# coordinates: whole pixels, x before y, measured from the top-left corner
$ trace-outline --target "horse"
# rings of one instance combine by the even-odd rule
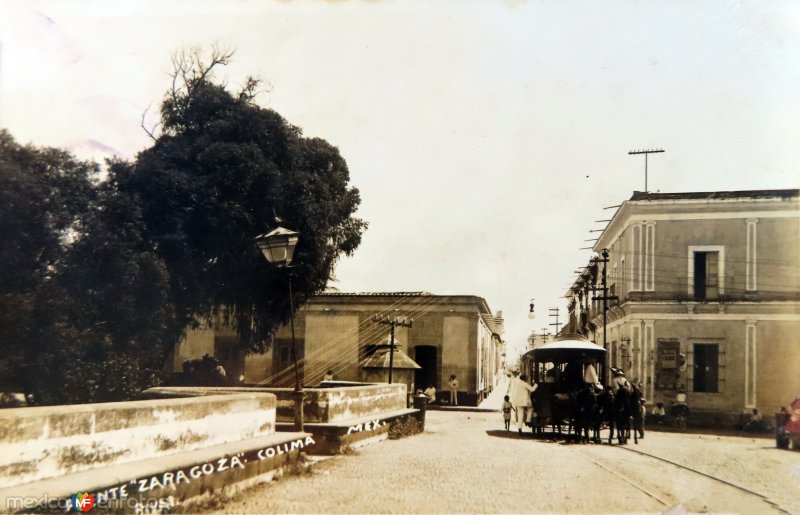
[[[629,407],[631,391],[626,387],[619,387],[615,393],[613,399],[613,405],[612,412],[613,424],[610,437],[611,440],[613,433],[613,426],[616,426],[618,444],[623,445],[627,444],[631,425],[631,415]]]
[[[617,431],[617,437],[619,444],[625,445],[632,432],[635,444],[638,444],[639,435],[643,433],[642,392],[636,387],[629,384],[619,388],[614,396],[613,407],[613,416]],[[611,434],[608,439],[611,440]],[[635,429],[631,432],[632,427]]]
[[[562,423],[567,422],[568,426],[567,431],[567,435],[571,435],[575,424],[575,393],[556,393],[553,397],[551,409],[551,417],[550,421],[553,426],[553,430],[554,434],[561,435],[561,427]]]
[[[597,402],[598,410],[597,410],[595,423],[598,430],[598,437],[600,428],[604,423],[607,424],[609,429],[608,444],[612,443],[616,423],[615,408],[615,397],[609,386],[607,387],[597,396]]]
[[[587,443],[590,439],[590,430],[592,433],[591,440],[595,442],[599,442],[600,421],[598,416],[600,409],[598,397],[593,385],[586,385],[577,391],[574,404],[575,412],[574,414],[576,433],[580,442]]]

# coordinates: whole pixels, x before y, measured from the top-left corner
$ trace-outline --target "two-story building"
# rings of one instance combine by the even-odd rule
[[[310,298],[295,316],[295,338],[297,343],[300,381],[305,385],[317,385],[330,370],[335,380],[360,381],[365,379],[364,362],[376,346],[388,342],[390,327],[375,320],[376,315],[385,319],[399,319],[411,323],[411,327],[395,326],[395,339],[403,351],[421,367],[414,374],[414,383],[418,389],[433,385],[440,391],[447,392],[449,375],[455,374],[459,382],[459,403],[474,405],[489,394],[498,381],[504,365],[503,321],[502,312],[492,313],[484,298],[466,295],[435,295],[423,292],[389,292],[385,293],[323,293]],[[221,361],[230,377],[241,377],[245,383],[275,386],[292,386],[295,380],[291,332],[289,325],[277,329],[268,353],[246,355],[240,351],[235,334],[230,328],[217,325],[216,329],[205,327],[188,331],[187,335],[176,347],[171,360],[171,369],[179,372],[184,361],[209,353]]]
[[[571,330],[581,332],[608,349],[610,364],[625,369],[628,377],[641,382],[648,403],[662,401],[669,405],[679,387],[685,386],[693,414],[727,422],[755,408],[770,414],[800,394],[800,190],[783,190],[671,193],[636,193],[619,207],[592,249],[599,255],[591,260],[568,292]],[[604,317],[602,281],[605,268],[608,301]]]

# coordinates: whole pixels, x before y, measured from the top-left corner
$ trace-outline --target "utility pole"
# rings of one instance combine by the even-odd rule
[[[607,322],[608,300],[618,300],[618,296],[614,295],[608,295],[607,276],[607,264],[609,261],[609,253],[608,249],[603,249],[601,253],[603,259],[595,259],[596,262],[603,263],[602,275],[601,282],[603,294],[602,296],[594,296],[593,300],[603,300],[603,346],[606,350],[608,349],[607,342],[607,337],[606,333],[607,329]]]
[[[395,343],[395,327],[398,326],[411,328],[413,323],[413,319],[407,321],[405,318],[400,319],[396,318],[392,318],[375,315],[374,320],[376,323],[390,325],[390,359],[389,368],[388,383],[392,385],[393,373],[393,358]]]
[[[555,335],[557,336],[559,332],[559,326],[563,324],[558,323],[559,309],[559,308],[555,307],[557,308],[550,308],[549,312],[550,310],[549,316],[551,317],[555,317],[555,323],[548,324],[551,326],[555,326],[556,327],[555,331]]]
[[[629,155],[634,155],[645,154],[645,183],[644,192],[647,193],[648,191],[648,155],[652,153],[661,153],[666,152],[662,149],[654,149],[650,150],[633,150],[628,152]]]

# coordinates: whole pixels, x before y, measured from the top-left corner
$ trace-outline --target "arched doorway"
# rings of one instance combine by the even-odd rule
[[[441,387],[437,382],[437,354],[438,350],[436,346],[422,345],[414,346],[414,361],[422,368],[415,370],[415,387],[419,389],[423,389],[430,385],[436,385],[438,389]]]

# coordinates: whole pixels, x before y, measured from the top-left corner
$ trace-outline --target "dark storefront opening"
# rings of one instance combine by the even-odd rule
[[[414,361],[422,368],[415,370],[415,387],[419,389],[423,389],[430,385],[434,385],[438,388],[442,388],[436,383],[437,379],[437,347],[424,345],[414,347]]]
[[[714,393],[718,392],[719,354],[719,348],[718,344],[694,344],[694,363],[693,390],[696,392],[707,392]]]

